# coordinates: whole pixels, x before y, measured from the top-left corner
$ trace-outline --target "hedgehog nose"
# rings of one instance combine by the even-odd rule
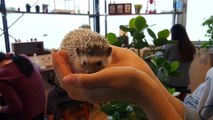
[[[92,71],[88,69],[85,69],[84,72],[85,73],[89,74],[93,72]]]
[[[94,71],[87,71],[88,74],[94,73]]]
[[[86,70],[86,74],[87,73],[89,74],[94,73],[98,71],[93,69],[90,69]]]

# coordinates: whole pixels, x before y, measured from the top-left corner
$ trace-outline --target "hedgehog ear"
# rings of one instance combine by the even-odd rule
[[[78,56],[82,56],[83,55],[83,51],[81,49],[77,48],[76,47],[76,52]]]
[[[111,55],[112,49],[110,46],[106,51],[106,55],[107,57]]]

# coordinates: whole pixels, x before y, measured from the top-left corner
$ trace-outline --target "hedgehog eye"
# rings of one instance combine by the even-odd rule
[[[82,65],[84,66],[88,65],[87,64],[84,60]]]
[[[101,66],[102,64],[101,60],[100,62],[99,60],[96,64],[96,66]]]

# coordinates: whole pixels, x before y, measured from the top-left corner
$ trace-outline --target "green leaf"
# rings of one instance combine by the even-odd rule
[[[158,72],[157,66],[156,65],[154,61],[153,60],[149,61],[151,60],[148,61],[150,67],[151,67],[154,73],[157,74]]]
[[[127,32],[129,31],[129,28],[124,25],[120,25],[120,27],[119,27],[122,31]]]
[[[155,64],[159,58],[155,57],[153,57],[152,60]]]
[[[158,38],[168,38],[168,37],[170,33],[168,29],[165,29],[158,32]]]
[[[171,71],[170,63],[166,61],[166,63],[165,61],[163,65],[164,67],[167,71]]]
[[[171,68],[171,71],[173,71],[177,70],[179,66],[179,62],[177,61],[175,61],[170,64]]]
[[[169,71],[169,76],[179,77],[181,74],[179,71],[171,71],[170,73]]]
[[[134,21],[135,23],[135,18],[132,18],[129,22],[129,28],[135,28]]]
[[[155,40],[156,39],[157,39],[156,35],[155,34],[152,30],[148,28],[147,30],[149,35]]]
[[[146,26],[147,22],[146,24],[146,19],[145,18],[141,16],[137,16],[134,21],[134,25],[135,27],[138,31],[142,31]]]
[[[143,40],[137,40],[137,42],[134,42],[133,46],[134,44],[134,48],[139,49],[141,49],[148,46],[148,43],[146,42],[141,41]]]
[[[108,33],[107,35],[107,39],[110,43],[111,44],[115,43],[117,41],[117,37],[116,36],[114,33]]]
[[[166,38],[157,38],[159,39],[155,39],[153,42],[155,46],[159,46],[166,45],[168,41]]]
[[[123,41],[119,40],[118,40],[116,41],[112,44],[112,45],[120,47],[123,45]]]
[[[167,60],[164,58],[158,58],[156,62],[157,66],[159,66],[163,65],[163,63]]]
[[[171,88],[167,87],[168,91],[172,94],[176,92],[176,89],[175,88]]]
[[[134,28],[129,28],[130,35],[133,36],[134,36],[134,35],[136,31],[136,29]]]
[[[114,107],[112,107],[112,105],[108,103],[106,104],[101,105],[100,110],[108,115],[113,115],[115,111],[114,112]]]
[[[117,112],[114,112],[113,116],[113,120],[121,120],[120,117],[120,116],[119,112],[115,111]]]
[[[134,38],[134,39],[138,40],[142,40],[144,37],[145,39],[145,37],[144,33],[142,33],[135,31],[133,36]]]
[[[176,40],[171,40],[169,41],[168,39],[167,44],[178,44],[178,41]]]
[[[169,71],[164,67],[161,68],[163,68],[162,71],[164,77],[168,77],[168,75]]]

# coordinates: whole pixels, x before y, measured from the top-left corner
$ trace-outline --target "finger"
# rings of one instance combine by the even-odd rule
[[[107,88],[113,86],[117,87],[121,87],[129,81],[129,79],[134,79],[134,75],[132,74],[136,74],[133,72],[137,71],[139,71],[134,68],[128,67],[109,67],[111,68],[106,68],[98,72],[91,74],[71,74],[65,77],[63,81],[64,81],[64,83],[79,87],[84,88],[89,88],[87,89],[94,88]],[[121,80],[124,82],[119,82]],[[121,83],[123,84],[120,84]]]
[[[69,68],[69,64],[67,64],[64,58],[56,53],[52,53],[52,57],[54,66],[57,72],[61,74],[62,77],[63,75],[63,77],[71,73],[70,69]]]
[[[81,101],[87,101],[91,103],[101,103],[112,100],[124,99],[129,100],[128,96],[134,93],[131,93],[132,89],[129,89],[125,87],[125,89],[117,89],[117,88],[113,86],[109,87],[105,87],[91,88],[86,88],[78,87],[71,85],[70,86],[66,84],[65,90],[66,90],[70,97],[70,98]]]
[[[62,80],[64,77],[65,76],[71,73],[70,68],[69,70],[69,65],[67,64],[62,56],[56,53],[52,53],[51,55],[54,68],[55,72],[57,77],[60,82],[64,82]]]
[[[75,98],[73,99],[88,101],[94,103],[103,102],[111,100],[117,100],[121,99],[126,100],[133,100],[134,96],[136,96],[137,92],[134,92],[136,88],[141,88],[140,84],[144,85],[144,89],[148,89],[146,85],[147,81],[155,83],[147,74],[141,71],[134,68],[128,67],[114,67],[112,68],[107,68],[99,72],[92,74],[72,74],[64,78],[64,83],[68,86],[66,90],[67,90],[71,98]],[[139,78],[139,76],[143,76],[143,78]]]
[[[69,59],[67,54],[66,51],[62,50],[60,50],[56,53],[59,55],[64,58],[64,59],[67,64]]]

